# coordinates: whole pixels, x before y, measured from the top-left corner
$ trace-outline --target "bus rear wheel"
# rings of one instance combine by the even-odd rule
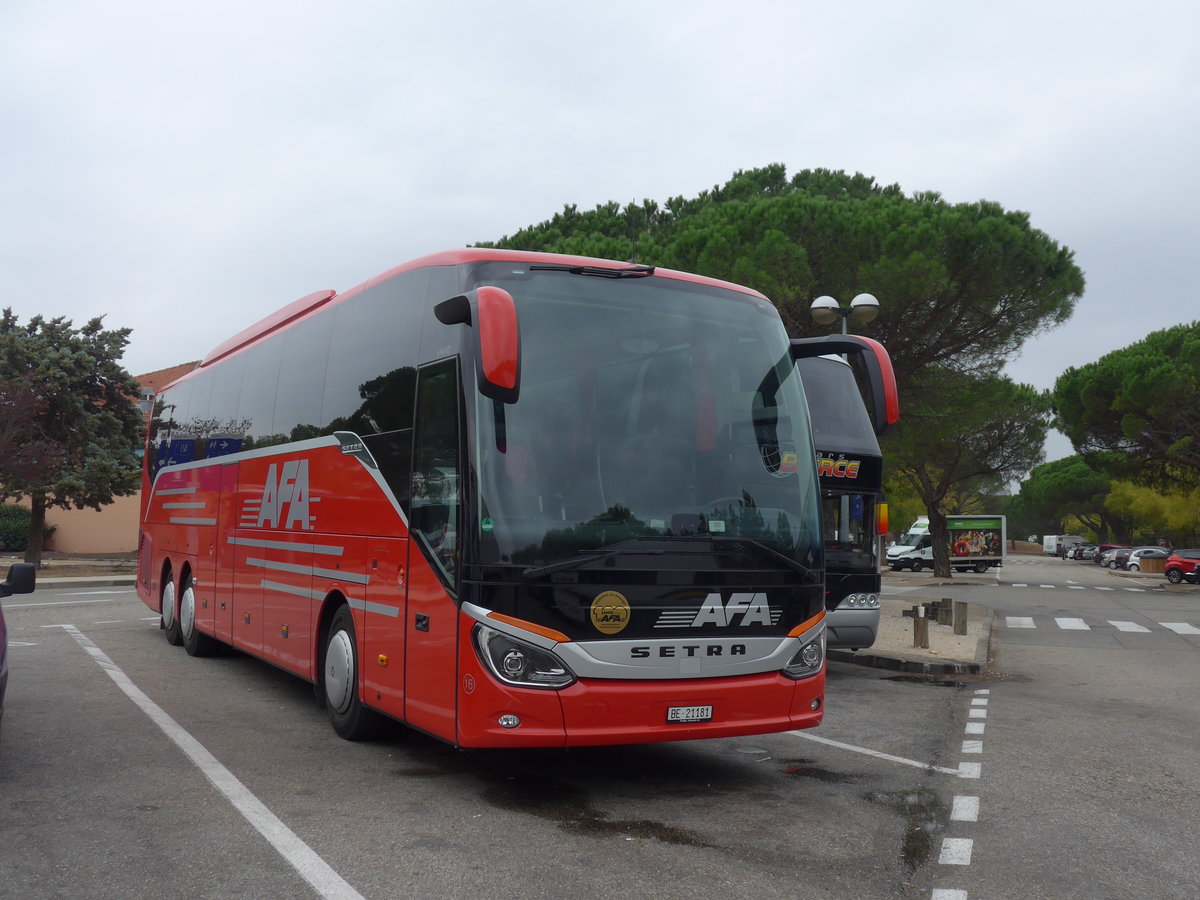
[[[325,704],[334,730],[340,736],[348,740],[365,740],[375,737],[379,732],[383,723],[382,716],[366,708],[361,702],[358,689],[359,658],[352,614],[348,606],[342,604],[331,620],[324,648],[322,671],[320,675]]]
[[[177,609],[175,581],[172,573],[168,571],[164,577],[161,596],[161,626],[165,633],[168,643],[174,646],[180,646],[183,642]]]

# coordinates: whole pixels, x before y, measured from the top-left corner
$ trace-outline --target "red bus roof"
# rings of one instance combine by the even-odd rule
[[[433,253],[401,264],[341,293],[331,289],[316,291],[286,305],[222,342],[207,354],[196,368],[165,387],[183,382],[201,370],[277,332],[285,329],[327,307],[333,307],[368,289],[407,271],[432,266],[450,266],[473,262],[491,261],[613,267],[629,266],[633,263],[600,258],[527,251],[486,248],[464,248]],[[766,300],[764,295],[751,288],[722,280],[655,266],[653,275],[700,284],[728,289]]]

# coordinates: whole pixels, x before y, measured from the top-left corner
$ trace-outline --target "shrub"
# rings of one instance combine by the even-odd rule
[[[0,549],[9,552],[23,552],[27,546],[29,529],[32,515],[31,509],[21,506],[6,504],[0,504]]]

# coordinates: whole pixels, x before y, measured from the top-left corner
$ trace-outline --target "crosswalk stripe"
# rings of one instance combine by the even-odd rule
[[[1109,620],[1109,623],[1120,631],[1124,632],[1149,633],[1150,629],[1136,623],[1127,621],[1119,621]]]
[[[1188,623],[1178,622],[1179,623],[1169,622],[1158,623],[1164,627],[1169,629],[1180,635],[1200,635],[1200,629]]]
[[[1036,628],[1033,617],[1027,617],[1007,616],[1006,623],[1009,628],[1022,628],[1031,629]]]
[[[1062,630],[1091,630],[1089,625],[1081,618],[1061,617],[1063,618],[1055,618],[1055,621]]]

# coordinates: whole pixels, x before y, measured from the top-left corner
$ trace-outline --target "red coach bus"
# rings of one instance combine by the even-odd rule
[[[630,263],[469,248],[416,259],[342,294],[327,290],[304,297],[223,343],[157,397],[145,458],[137,591],[161,617],[168,640],[199,656],[226,643],[315,683],[337,733],[352,740],[370,737],[387,716],[462,747],[580,746],[744,735],[816,726],[823,714],[825,621],[820,497],[805,399],[793,359],[825,351],[810,342],[789,342],[776,309],[757,292],[714,280]],[[863,343],[864,357],[887,355]]]

